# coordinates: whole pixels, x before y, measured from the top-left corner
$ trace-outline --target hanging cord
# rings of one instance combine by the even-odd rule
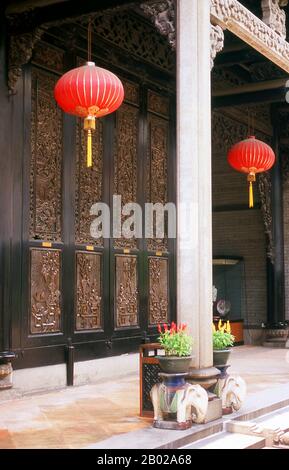
[[[87,167],[90,168],[92,167],[92,132],[95,131],[96,126],[95,121],[95,117],[93,116],[87,116],[85,119],[84,124],[84,128],[87,132]],[[88,62],[92,62],[92,20],[90,17],[88,24],[87,44],[88,52]]]
[[[87,42],[88,46],[88,62],[91,62],[92,56],[92,20],[91,18],[89,19],[88,28]]]

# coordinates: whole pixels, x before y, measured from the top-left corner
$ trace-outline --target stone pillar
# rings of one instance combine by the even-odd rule
[[[211,189],[211,91],[210,56],[211,52],[210,31],[210,0],[177,0],[177,193],[178,215],[177,264],[177,313],[179,322],[186,322],[189,326],[194,339],[194,360],[192,364],[195,370],[192,377],[199,373],[203,377],[214,377],[218,371],[212,367],[213,362],[212,345],[212,212]],[[193,215],[191,228],[187,225],[189,208]]]

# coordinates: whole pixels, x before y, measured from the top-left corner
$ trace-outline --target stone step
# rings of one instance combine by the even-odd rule
[[[210,437],[195,442],[183,448],[186,449],[262,449],[265,447],[266,443],[265,439],[263,438],[241,434],[226,432],[222,432]]]

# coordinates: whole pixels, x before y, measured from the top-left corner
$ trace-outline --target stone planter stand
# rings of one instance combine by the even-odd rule
[[[12,388],[13,384],[12,377],[13,379],[13,370],[11,362],[15,357],[16,356],[14,352],[8,351],[3,351],[5,352],[0,352],[0,391]]]

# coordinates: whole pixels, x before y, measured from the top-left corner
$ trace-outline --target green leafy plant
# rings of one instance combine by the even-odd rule
[[[216,350],[221,350],[229,348],[233,346],[234,344],[235,337],[231,334],[231,329],[229,321],[223,324],[221,320],[220,320],[218,326],[218,330],[213,323],[213,349]]]
[[[192,346],[193,342],[192,337],[187,333],[187,324],[182,324],[178,326],[172,321],[170,328],[165,324],[162,329],[161,325],[158,326],[158,330],[160,334],[159,339],[160,344],[164,348],[166,356],[174,356],[183,357],[190,356],[192,350]]]

